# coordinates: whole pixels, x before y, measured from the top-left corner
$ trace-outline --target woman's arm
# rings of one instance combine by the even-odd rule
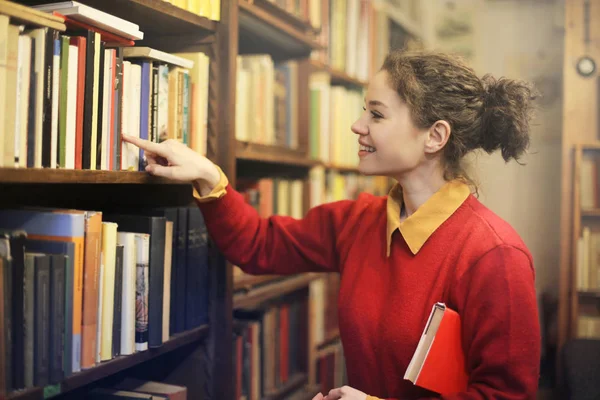
[[[220,171],[221,177],[220,184],[208,195],[200,196],[197,190],[195,196],[198,205],[203,213],[208,232],[215,241],[219,249],[227,259],[248,273],[255,274],[289,274],[314,271],[331,271],[338,270],[338,258],[336,248],[336,237],[344,222],[344,218],[353,201],[343,201],[312,208],[303,219],[279,216],[273,216],[269,218],[261,218],[254,208],[246,202],[242,195],[229,186],[225,175]]]
[[[286,274],[313,271],[331,271],[338,270],[338,259],[336,249],[336,238],[345,221],[345,217],[354,201],[343,201],[317,207],[311,210],[305,218],[298,220],[288,217],[273,217],[266,219],[261,219],[254,209],[244,201],[241,195],[227,184],[227,179],[221,170],[209,160],[178,141],[172,140],[156,143],[122,134],[122,139],[129,146],[134,145],[144,150],[147,161],[146,171],[154,175],[193,184],[196,200],[203,213],[208,230],[220,249],[229,260],[243,268],[246,272],[258,274],[263,273]]]

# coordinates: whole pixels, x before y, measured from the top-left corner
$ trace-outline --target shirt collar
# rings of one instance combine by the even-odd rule
[[[405,240],[412,253],[416,254],[430,237],[460,206],[470,194],[470,190],[467,184],[458,179],[448,182],[422,205],[410,216],[401,222],[400,215],[403,199],[401,186],[397,184],[393,186],[388,195],[387,200],[387,256],[390,256],[392,235],[398,229]]]

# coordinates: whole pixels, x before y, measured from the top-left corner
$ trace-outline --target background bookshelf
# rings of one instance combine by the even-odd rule
[[[557,362],[561,362],[563,346],[571,340],[579,338],[600,338],[600,299],[598,292],[600,285],[597,253],[600,246],[597,242],[597,233],[600,227],[598,196],[598,161],[600,146],[598,139],[598,77],[596,72],[587,77],[578,73],[574,65],[566,62],[563,74],[563,85],[573,95],[565,96],[563,103],[562,156],[561,236],[560,284],[559,289],[558,352]],[[565,60],[577,59],[581,54],[588,53],[584,40],[585,24],[578,16],[583,11],[583,5],[568,3],[565,8]],[[600,56],[596,50],[589,48],[591,57],[595,59]],[[580,129],[583,120],[589,121],[589,129]],[[597,38],[597,33],[590,32],[590,39]]]
[[[84,4],[138,25],[145,37],[134,45],[194,59],[196,66],[206,62],[206,71],[183,71],[191,87],[201,87],[200,97],[180,101],[189,108],[188,132],[179,138],[221,166],[235,189],[253,191],[247,198],[264,216],[279,214],[301,217],[309,208],[325,202],[354,198],[362,191],[386,195],[390,181],[358,175],[355,143],[348,128],[361,111],[366,84],[391,47],[402,47],[419,41],[419,30],[396,15],[385,1],[303,1],[295,4],[264,0],[118,0],[81,0]],[[113,384],[126,376],[168,382],[188,387],[188,398],[233,399],[243,391],[254,390],[247,398],[286,399],[310,399],[317,392],[345,382],[344,369],[336,312],[338,277],[334,274],[304,274],[297,276],[248,277],[222,257],[209,240],[207,246],[208,324],[172,334],[161,346],[100,362],[92,368],[69,376],[56,384],[11,392],[9,398],[40,399],[54,392],[62,398],[76,398],[92,388]],[[36,206],[131,212],[137,208],[168,208],[193,206],[191,186],[131,170],[121,170],[110,162],[104,168],[90,169],[40,168],[16,168],[3,161],[0,169],[1,203],[3,207]],[[280,337],[277,343],[286,343],[284,363],[290,362],[286,375],[277,377],[261,376],[259,365],[274,352],[255,348],[259,335],[274,324],[274,316],[289,335]],[[28,6],[45,3],[37,0],[23,0],[16,2]],[[256,383],[242,388],[242,376]]]

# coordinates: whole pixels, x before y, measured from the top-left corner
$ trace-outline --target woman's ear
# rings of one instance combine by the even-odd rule
[[[441,150],[446,144],[449,139],[451,132],[451,128],[448,122],[444,120],[439,120],[434,123],[429,129],[425,143],[425,149],[426,153],[435,153]]]

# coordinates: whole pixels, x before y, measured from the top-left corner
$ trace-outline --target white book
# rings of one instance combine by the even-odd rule
[[[131,40],[142,40],[145,34],[139,30],[139,25],[113,15],[75,1],[64,1],[66,2],[51,3],[34,6],[32,8],[47,12],[51,12],[56,11],[63,15],[71,17],[77,20],[100,28]]]
[[[16,119],[18,127],[15,132],[15,161],[17,167],[25,168],[27,165],[27,131],[28,127],[30,78],[31,70],[30,66],[31,62],[31,48],[32,38],[26,35],[20,35],[19,39],[18,70],[18,85],[17,114]]]
[[[114,316],[114,293],[115,287],[116,253],[117,227],[117,223],[107,222],[102,222],[102,254],[104,266],[103,288],[102,319],[102,335],[100,355],[102,361],[106,361],[112,359],[112,339]]]
[[[100,166],[100,170],[108,170],[109,165],[107,156],[111,153],[109,148],[110,142],[110,97],[111,77],[112,65],[111,52],[115,50],[105,49],[104,52],[103,78],[102,87],[103,94],[102,115],[101,150],[100,157],[101,155]]]
[[[136,264],[137,260],[136,239],[136,234],[129,232],[118,232],[117,237],[117,243],[124,246],[123,253],[122,302],[121,327],[121,347],[120,351],[121,355],[128,355],[132,354],[136,351],[135,336],[136,308]]]
[[[79,60],[78,47],[74,45],[69,45],[68,75],[67,102],[66,140],[65,169],[75,169],[76,137],[76,125],[77,103],[78,73],[78,64]]]
[[[168,53],[148,47],[140,46],[136,46],[132,47],[123,47],[123,55],[125,59],[142,58],[163,62],[184,68],[191,69],[194,65],[193,61],[187,59],[173,54]]]
[[[4,111],[0,113],[0,129],[4,129],[5,124],[6,96],[6,79],[7,71],[8,43],[6,39],[8,37],[9,17],[0,14],[0,38],[3,38],[0,41],[0,88],[4,88],[0,92],[0,110]],[[0,139],[0,155],[4,153],[4,140]],[[0,166],[3,166],[2,160],[0,157]]]
[[[127,61],[123,61],[123,90],[121,106],[121,131],[123,134],[130,135],[129,115],[131,84],[131,62]],[[129,154],[134,151],[134,145],[121,141],[121,165],[119,169],[126,170],[129,168]]]
[[[140,138],[141,120],[140,121],[141,104],[141,66],[136,64],[131,64],[130,70],[131,74],[129,79],[131,84],[130,89],[129,112],[129,135]],[[128,170],[139,171],[139,165],[140,153],[138,148],[130,145],[128,148]]]
[[[61,40],[54,40],[53,49],[52,85],[52,104],[51,109],[52,109],[51,132],[51,153],[50,168],[56,168],[58,163],[58,147],[59,135],[58,130],[60,95],[60,78],[61,56]]]

